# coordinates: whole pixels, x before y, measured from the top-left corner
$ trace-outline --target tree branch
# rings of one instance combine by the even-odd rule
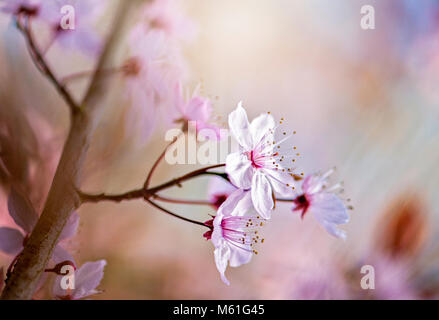
[[[134,190],[120,194],[110,195],[105,193],[93,195],[81,192],[82,191],[76,190],[82,203],[88,202],[95,203],[103,201],[109,201],[120,202],[126,200],[140,199],[142,198],[146,200],[150,198],[155,196],[156,193],[165,189],[175,186],[179,186],[183,182],[201,175],[210,174],[208,170],[224,166],[224,163],[215,165],[199,169],[188,173],[180,177],[176,178],[152,188],[146,189],[143,188]]]
[[[111,64],[118,44],[121,39],[122,31],[128,20],[128,13],[140,2],[133,0],[120,0],[117,17],[110,34],[89,89],[81,105],[82,112],[73,113],[71,127],[42,213],[25,246],[3,291],[1,299],[31,299],[37,287],[39,279],[52,255],[53,250],[57,243],[59,236],[72,212],[80,205],[80,198],[74,186],[80,185],[82,168],[86,154],[88,150],[92,135],[96,126],[98,112],[102,112],[99,103],[108,87],[106,77],[99,77],[99,70],[106,66]]]
[[[35,42],[32,34],[31,25],[31,18],[25,17],[26,20],[24,26],[19,19],[17,21],[17,25],[18,29],[22,32],[26,40],[29,52],[35,65],[40,72],[47,77],[56,89],[61,96],[66,102],[69,107],[72,114],[74,114],[80,111],[79,107],[71,95],[62,83],[58,81],[55,75],[45,60],[37,46]]]

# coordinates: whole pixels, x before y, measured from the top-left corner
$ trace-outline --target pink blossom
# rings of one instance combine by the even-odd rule
[[[293,211],[301,211],[302,219],[308,211],[311,211],[319,223],[332,235],[345,239],[346,235],[344,231],[337,229],[337,225],[341,224],[345,224],[349,221],[349,217],[346,206],[343,202],[337,195],[333,193],[341,185],[336,185],[328,189],[328,178],[335,170],[331,170],[322,175],[318,174],[310,175],[305,178],[302,184],[302,188],[303,194],[296,197],[293,201],[295,206],[294,205]]]
[[[29,200],[13,188],[8,198],[8,207],[9,213],[13,220],[22,229],[6,227],[0,227],[0,251],[1,251],[9,255],[16,256],[22,251],[27,240],[38,219],[38,215],[32,206]],[[62,242],[67,239],[73,237],[76,232],[79,222],[79,216],[75,211],[69,219],[59,238],[58,243],[54,250],[52,260],[56,263],[67,260],[74,261],[73,257],[62,247]]]
[[[286,169],[279,163],[283,161],[285,156],[280,154],[277,149],[284,140],[281,140],[278,144],[274,142],[275,128],[275,122],[272,116],[268,114],[262,114],[249,123],[246,112],[240,102],[237,109],[229,115],[229,126],[232,134],[239,144],[240,150],[237,152],[229,154],[226,160],[226,170],[232,183],[238,187],[244,189],[250,189],[253,203],[258,213],[265,219],[269,219],[274,205],[273,192],[283,195],[287,195],[292,192],[294,181],[292,176],[291,169]]]
[[[167,36],[189,40],[193,38],[195,34],[195,28],[192,22],[187,17],[183,15],[181,10],[179,7],[179,1],[175,0],[156,0],[146,5],[142,15],[142,20],[148,23],[148,28],[153,29],[162,30]]]
[[[102,47],[102,42],[100,37],[93,28],[93,25],[105,8],[105,1],[97,0],[80,1],[72,0],[61,0],[57,1],[44,1],[41,6],[40,15],[42,19],[49,23],[53,32],[53,37],[56,42],[65,48],[74,50],[78,49],[88,54],[97,55]],[[68,6],[72,7],[75,21],[67,21],[72,28],[63,28],[62,23],[66,13],[62,13],[62,8]]]
[[[16,15],[21,14],[26,14],[30,16],[39,14],[38,13],[40,8],[40,0],[0,0],[0,11],[10,14]]]
[[[223,178],[215,176],[210,179],[208,186],[208,199],[217,210],[223,203],[231,194],[237,190],[237,188]]]
[[[211,240],[215,248],[214,254],[216,266],[224,283],[231,284],[226,277],[225,273],[227,266],[236,267],[250,262],[252,255],[258,252],[253,248],[256,243],[265,241],[258,236],[258,228],[263,225],[263,220],[258,216],[250,215],[246,215],[253,207],[250,193],[240,189],[231,194],[228,198],[219,208],[216,215],[213,219],[206,222],[206,226],[212,228],[204,234],[204,237]]]
[[[127,96],[131,101],[132,109],[128,118],[128,127],[130,127],[140,119],[144,138],[148,137],[153,130],[157,121],[158,114],[157,109],[160,101],[169,89],[165,80],[165,70],[163,66],[167,59],[167,53],[166,40],[162,33],[153,32],[145,33],[141,27],[137,26],[131,31],[130,38],[131,58],[126,61],[122,70],[126,84],[126,92]]]
[[[74,272],[74,289],[63,289],[61,285],[62,276],[57,276],[52,290],[52,293],[55,298],[63,300],[76,300],[88,297],[89,296],[100,293],[96,288],[98,287],[104,275],[104,268],[106,265],[106,260],[100,260],[93,262],[88,262],[82,265],[79,269]]]
[[[186,125],[188,121],[192,121],[196,123],[196,127],[197,133],[204,129],[210,129],[218,140],[220,137],[220,132],[218,127],[210,123],[212,115],[212,108],[211,101],[207,98],[203,97],[199,95],[199,86],[197,86],[190,97],[186,93],[186,99],[183,95],[181,83],[175,84],[173,103],[177,110],[177,116],[175,117],[174,122],[184,122]],[[209,134],[206,138],[211,138],[214,136]]]

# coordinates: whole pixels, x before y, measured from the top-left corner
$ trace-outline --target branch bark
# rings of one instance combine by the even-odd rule
[[[37,287],[39,279],[49,261],[60,234],[72,212],[80,206],[80,199],[75,187],[80,185],[82,168],[97,121],[100,109],[104,109],[99,103],[104,95],[108,85],[106,78],[99,75],[99,71],[110,65],[114,57],[118,43],[119,43],[130,12],[141,1],[133,0],[120,0],[120,5],[117,12],[117,16],[111,33],[97,67],[91,84],[80,107],[81,111],[73,113],[71,126],[53,182],[42,213],[24,248],[4,289],[1,299],[31,299]]]

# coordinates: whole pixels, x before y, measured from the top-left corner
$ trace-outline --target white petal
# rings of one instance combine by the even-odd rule
[[[220,274],[222,280],[225,284],[230,285],[230,283],[226,277],[225,274],[226,269],[231,255],[231,251],[228,245],[225,241],[223,241],[220,246],[216,247],[215,251],[214,252],[214,257],[216,265],[217,268]]]
[[[308,175],[304,180],[302,184],[302,189],[304,193],[311,194],[315,193],[320,192],[325,185],[326,183],[326,179],[321,176],[317,174],[311,174],[313,175]]]
[[[76,272],[75,277],[75,292],[74,296],[77,300],[84,297],[96,293],[95,289],[100,283],[104,275],[104,268],[106,264],[106,260],[101,260],[94,262],[88,262],[81,266],[81,268]]]
[[[265,219],[270,219],[271,213],[272,208],[273,210],[274,204],[272,190],[270,183],[265,174],[261,170],[257,170],[253,176],[252,184],[251,193],[253,204],[257,212]]]
[[[250,131],[252,138],[253,146],[254,146],[260,143],[262,139],[268,140],[271,145],[274,135],[275,122],[272,116],[267,114],[261,114],[251,122],[250,127]]]
[[[337,229],[337,225],[342,224],[346,224],[349,220],[349,216],[347,212],[346,208],[343,202],[336,195],[331,193],[324,192],[313,195],[311,199],[311,205],[310,209],[319,223],[331,234],[337,237],[344,238],[346,237],[345,232],[341,230]]]
[[[296,194],[297,184],[293,177],[287,172],[282,172],[282,168],[279,168],[279,170],[264,169],[264,172],[267,176],[274,190],[278,196],[285,197],[291,197]],[[292,189],[294,185],[296,189]]]
[[[237,107],[234,111],[230,113],[228,120],[229,120],[229,127],[231,132],[239,144],[241,146],[247,151],[251,150],[253,145],[249,127],[249,124],[246,112],[242,106],[242,102],[240,102]]]
[[[231,267],[238,267],[241,265],[249,263],[251,259],[253,254],[250,246],[246,246],[246,250],[236,247],[231,246],[231,254],[230,261],[229,263]]]
[[[227,156],[226,161],[226,165],[225,170],[229,177],[232,183],[239,188],[246,189],[250,189],[252,182],[252,178],[254,170],[252,166],[251,162],[246,155],[236,152],[238,153],[232,153]]]
[[[18,254],[23,248],[23,243],[24,237],[19,230],[7,227],[0,227],[0,251],[1,251],[9,255],[13,255],[14,256]]]

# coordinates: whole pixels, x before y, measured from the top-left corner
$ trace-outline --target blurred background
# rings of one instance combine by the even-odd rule
[[[194,26],[193,36],[180,42],[187,69],[186,83],[193,87],[200,81],[204,95],[211,97],[218,123],[226,123],[227,116],[242,99],[250,118],[269,110],[278,119],[284,116],[287,127],[297,131],[292,143],[299,149],[298,167],[307,174],[337,166],[334,182],[344,181],[346,198],[352,199],[351,222],[342,228],[348,232],[346,242],[328,235],[310,215],[301,220],[288,204],[278,204],[274,217],[263,231],[266,240],[250,264],[226,270],[231,287],[223,284],[215,267],[212,244],[204,239],[200,227],[172,219],[141,201],[89,204],[80,207],[81,222],[77,236],[69,242],[71,251],[80,263],[102,259],[108,262],[98,299],[426,299],[439,297],[439,199],[437,192],[439,185],[439,90],[439,2],[434,0],[347,1],[301,0],[186,0],[176,9]],[[36,208],[42,208],[69,125],[68,110],[51,86],[36,70],[29,58],[22,38],[6,15],[0,16],[0,105],[1,165],[0,224],[13,225],[7,211],[8,176],[4,174],[6,167],[29,193]],[[109,111],[102,118],[87,160],[83,189],[92,192],[121,192],[141,186],[148,171],[165,146],[165,124],[158,127],[147,142],[132,133],[128,134],[120,117],[128,108],[116,80],[115,88],[109,95]],[[91,69],[93,58],[54,47],[47,54],[47,58],[60,75]],[[168,191],[166,195],[192,199],[205,199],[209,178],[200,178]],[[198,168],[193,165],[170,166],[163,163],[154,176],[153,185]],[[165,205],[175,211],[198,220],[208,220],[214,209],[209,207]],[[361,7],[366,4],[375,7],[375,30],[364,30],[360,27]],[[375,290],[361,290],[362,265],[375,266]],[[0,254],[0,265],[8,266],[12,257]],[[79,83],[72,90],[80,97],[86,85]],[[104,32],[110,20],[108,15],[97,28]]]

